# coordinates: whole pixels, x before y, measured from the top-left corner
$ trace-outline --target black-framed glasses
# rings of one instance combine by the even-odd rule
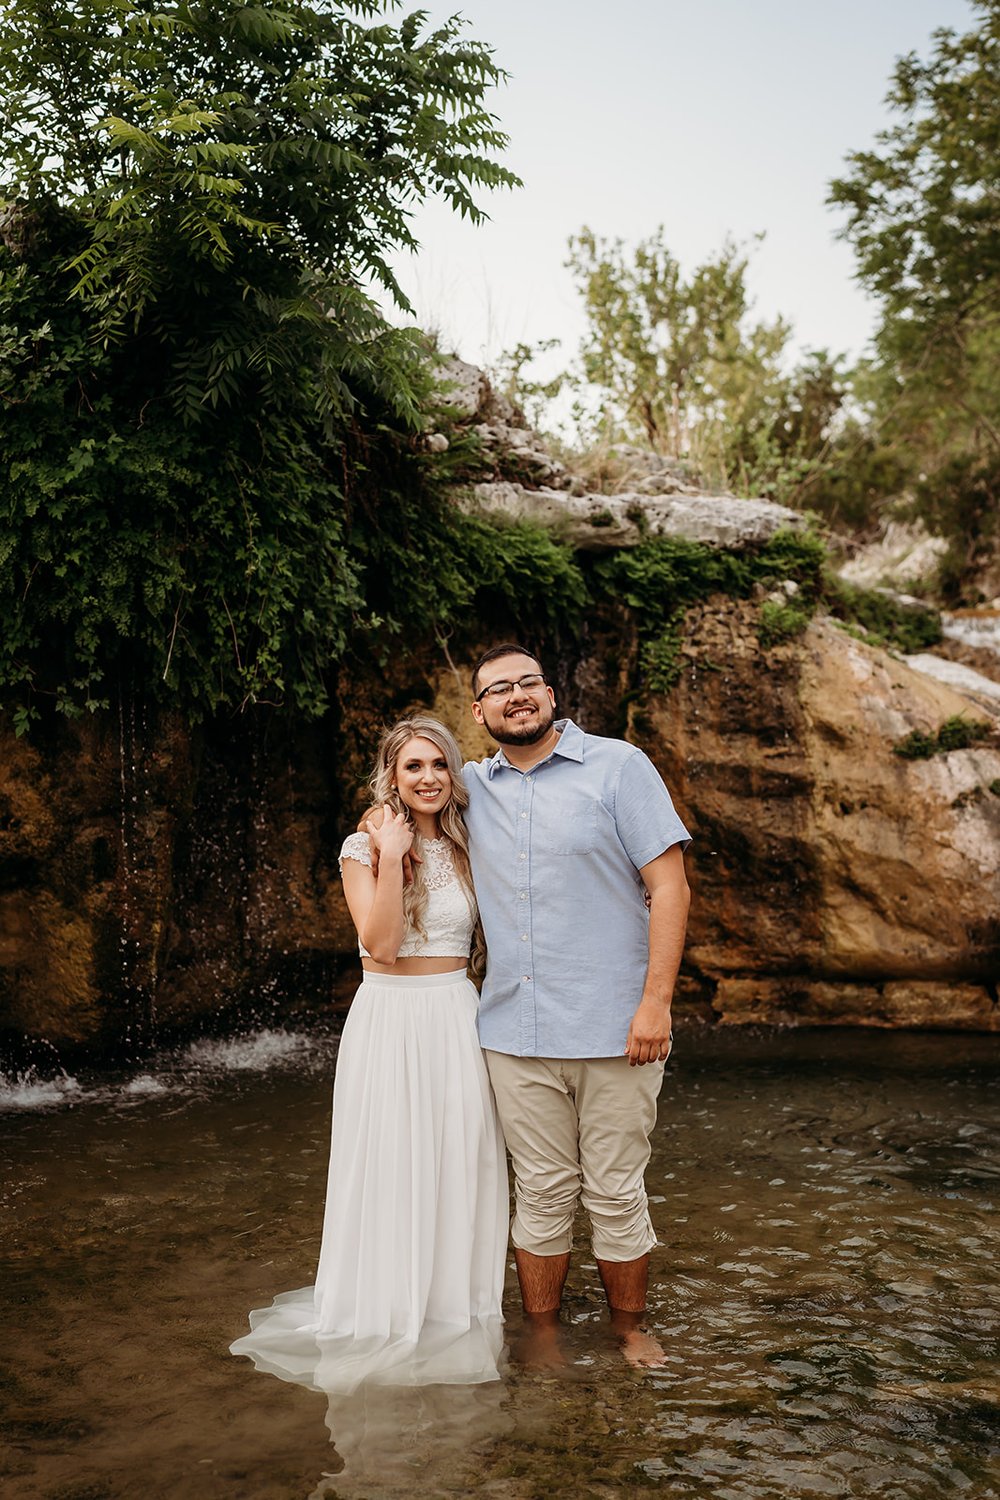
[[[499,681],[490,685],[477,694],[474,701],[481,702],[484,697],[498,700],[504,698],[510,697],[517,687],[526,692],[533,692],[545,684],[547,679],[544,674],[533,673],[522,676],[514,682],[508,681]]]

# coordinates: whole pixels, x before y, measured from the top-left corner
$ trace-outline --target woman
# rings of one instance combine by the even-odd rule
[[[413,716],[383,734],[371,783],[373,805],[389,809],[370,837],[379,854],[373,873],[368,833],[351,834],[340,851],[346,900],[359,935],[364,977],[344,1025],[334,1088],[332,1145],[322,1246],[315,1287],[282,1294],[269,1308],[250,1313],[251,1332],[230,1347],[273,1375],[329,1391],[349,1391],[366,1379],[386,1384],[471,1383],[497,1379],[508,1198],[503,1144],[476,1032],[477,993],[466,973],[477,922],[462,811],[467,804],[458,748],[449,730],[432,718]],[[403,859],[415,853],[412,884],[404,880]]]

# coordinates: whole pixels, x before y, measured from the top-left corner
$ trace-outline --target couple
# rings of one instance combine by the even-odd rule
[[[689,837],[656,770],[640,750],[621,741],[587,735],[569,720],[555,720],[555,697],[534,654],[507,642],[484,654],[473,673],[473,716],[501,746],[493,757],[462,767],[454,738],[433,718],[406,719],[384,734],[372,782],[374,815],[341,849],[345,895],[360,938],[365,977],[345,1024],[335,1083],[333,1137],[322,1247],[315,1287],[288,1292],[251,1314],[251,1333],[230,1346],[272,1374],[329,1391],[349,1391],[365,1380],[387,1384],[474,1383],[498,1378],[508,1185],[497,1110],[514,1167],[516,1212],[511,1230],[520,1290],[537,1357],[556,1359],[558,1317],[578,1197],[582,1196],[614,1330],[632,1364],[660,1364],[663,1351],[643,1329],[649,1251],[654,1242],[643,1181],[664,1062],[670,1050],[670,1002],[681,955],[688,901],[682,854]],[[465,972],[482,961],[477,905],[489,957],[481,1001]]]

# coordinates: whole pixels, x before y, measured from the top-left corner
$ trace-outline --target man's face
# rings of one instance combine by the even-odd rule
[[[555,699],[552,689],[543,682],[532,688],[524,689],[517,685],[519,679],[540,674],[540,666],[534,658],[519,653],[490,660],[480,671],[478,687],[481,695],[483,690],[500,683],[513,684],[510,694],[493,696],[488,692],[472,705],[473,715],[499,744],[532,745],[545,737],[554,722]]]

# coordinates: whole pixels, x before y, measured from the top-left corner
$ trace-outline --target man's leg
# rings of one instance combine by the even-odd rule
[[[570,1257],[569,1252],[555,1255],[540,1255],[515,1247],[514,1254],[523,1306],[526,1313],[540,1321],[557,1321],[563,1289],[568,1271]]]
[[[576,1109],[557,1062],[536,1058],[521,1058],[487,1050],[486,1057],[505,1139],[515,1171],[515,1214],[511,1232],[524,1312],[540,1326],[556,1324],[570,1257],[573,1218],[581,1186]]]
[[[645,1328],[649,1256],[647,1254],[624,1263],[596,1259],[608,1302],[611,1328],[619,1339],[626,1359],[633,1365],[648,1368],[662,1367],[666,1360],[662,1346]]]
[[[656,1102],[663,1076],[662,1063],[631,1068],[625,1058],[587,1060],[578,1066],[576,1102],[580,1123],[580,1151],[583,1180],[583,1200],[591,1218],[594,1252],[609,1306],[612,1328],[620,1336],[626,1358],[639,1365],[662,1364],[664,1351],[642,1328],[646,1304],[649,1252],[656,1239],[650,1220],[643,1176],[650,1154],[649,1139],[656,1120]]]
[[[641,1321],[646,1308],[649,1256],[648,1252],[639,1257],[621,1262],[612,1261],[595,1257],[612,1315],[621,1314],[623,1325]]]

